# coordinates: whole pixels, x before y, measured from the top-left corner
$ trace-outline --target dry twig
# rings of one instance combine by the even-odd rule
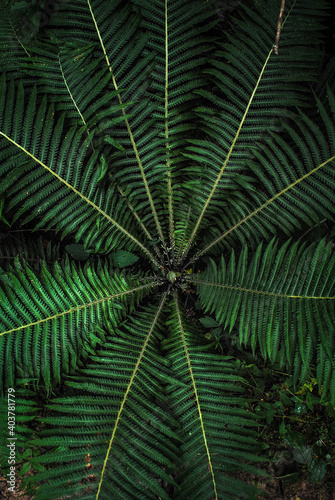
[[[282,22],[285,6],[285,0],[281,0],[281,6],[279,16],[278,18],[277,29],[276,37],[274,45],[274,51],[277,56],[278,54],[278,50],[280,34],[281,32]]]

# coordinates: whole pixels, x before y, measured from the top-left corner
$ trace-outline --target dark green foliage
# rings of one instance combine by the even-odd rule
[[[317,368],[320,385],[323,385],[323,398],[327,397],[330,389],[335,384],[334,375],[325,367],[334,359],[334,337],[328,333],[334,331],[335,317],[334,305],[331,297],[335,284],[335,257],[330,244],[326,246],[323,240],[318,244],[313,244],[306,248],[305,243],[287,241],[280,249],[273,239],[263,251],[261,244],[255,251],[252,260],[248,259],[247,246],[241,253],[237,260],[233,251],[227,263],[222,256],[219,267],[212,261],[204,273],[197,279],[200,298],[206,311],[214,312],[218,322],[232,331],[238,319],[240,343],[251,345],[254,352],[259,345],[262,356],[274,362],[279,359],[282,366],[293,367],[294,381],[303,383],[311,373],[311,361],[316,358],[316,351],[323,355],[318,357]],[[335,394],[331,391],[333,405]]]
[[[245,473],[260,474],[255,464],[262,460],[258,416],[253,413],[246,398],[242,364],[225,349],[229,339],[288,372],[295,388],[315,376],[325,404],[335,405],[334,345],[335,263],[333,244],[335,138],[334,133],[334,73],[324,54],[323,39],[328,13],[324,0],[287,0],[278,56],[273,53],[280,1],[245,1],[229,16],[227,5],[224,31],[214,2],[199,0],[85,0],[25,3],[5,1],[0,16],[3,28],[0,37],[0,218],[4,227],[0,255],[0,360],[1,390],[6,401],[8,387],[17,399],[17,456],[23,463],[22,474],[29,493],[37,499],[65,498],[223,500],[257,497],[258,488],[241,480]],[[0,447],[6,452],[6,431],[2,418]]]

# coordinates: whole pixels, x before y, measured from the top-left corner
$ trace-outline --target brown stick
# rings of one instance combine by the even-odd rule
[[[281,6],[279,15],[278,20],[276,37],[274,47],[274,51],[277,56],[278,54],[279,38],[280,38],[282,23],[283,15],[285,7],[285,0],[281,0]]]

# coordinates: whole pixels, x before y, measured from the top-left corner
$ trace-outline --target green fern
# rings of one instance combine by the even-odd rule
[[[277,56],[273,51],[280,5],[277,0],[245,2],[221,24],[216,2],[199,0],[78,0],[56,3],[51,11],[48,2],[30,3],[13,1],[2,3],[0,45],[0,217],[5,226],[0,257],[0,365],[2,401],[0,448],[5,456],[7,439],[7,389],[17,398],[17,459],[22,465],[23,484],[32,498],[161,499],[198,500],[256,498],[260,489],[239,479],[242,473],[261,474],[256,464],[262,460],[258,418],[249,407],[240,361],[217,350],[198,320],[193,299],[229,335],[237,337],[238,345],[287,370],[297,387],[316,376],[324,401],[335,405],[334,335],[335,313],[335,263],[331,226],[334,216],[335,115],[334,72],[323,51],[323,33],[328,13],[325,1],[287,0]],[[317,238],[314,228],[326,222],[327,232]],[[9,466],[2,456],[1,466],[5,472]]]
[[[272,239],[263,252],[261,244],[255,251],[252,259],[248,265],[247,246],[241,253],[237,261],[233,252],[227,264],[222,256],[219,267],[212,261],[201,277],[197,280],[200,298],[206,310],[214,311],[218,321],[231,331],[238,318],[240,342],[247,345],[251,345],[254,351],[258,345],[263,357],[275,362],[279,356],[282,365],[294,367],[294,380],[303,384],[311,373],[311,363],[317,349],[321,349],[331,362],[334,357],[333,337],[328,333],[333,331],[335,309],[333,293],[335,284],[334,279],[335,256],[332,252],[330,245],[326,246],[324,240],[305,249],[305,244],[286,242],[279,250],[277,244]],[[323,385],[323,398],[327,397],[330,386],[328,379],[319,376],[319,383]],[[322,371],[323,367],[318,365],[317,369]],[[333,403],[335,397],[332,393],[331,398]]]

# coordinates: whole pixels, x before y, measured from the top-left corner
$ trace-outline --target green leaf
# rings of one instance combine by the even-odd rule
[[[113,252],[110,256],[110,258],[113,265],[121,268],[124,267],[131,265],[138,261],[139,257],[136,255],[130,252],[119,250],[121,251]]]
[[[300,449],[304,448],[306,443],[306,439],[304,435],[301,433],[297,431],[292,430],[289,426],[286,426],[286,431],[283,437],[283,438],[286,443],[294,448]]]
[[[212,334],[213,338],[219,339],[221,336],[223,331],[224,330],[220,327],[216,328],[212,328],[214,329],[211,332],[211,336]]]
[[[110,136],[105,136],[104,139],[105,142],[124,152],[125,150],[125,149],[121,144],[120,142],[114,139]]]
[[[333,293],[333,276],[335,272],[335,252],[330,252],[330,246],[324,239],[308,246],[295,242],[287,241],[280,248],[274,239],[263,248],[263,244],[258,245],[251,261],[248,256],[248,247],[244,246],[239,255],[237,265],[234,251],[227,257],[223,254],[217,259],[219,264],[211,260],[205,271],[196,277],[197,288],[204,308],[213,312],[219,325],[231,331],[237,322],[240,344],[250,345],[255,354],[257,345],[263,357],[273,363],[277,362],[286,364],[288,370],[292,370],[294,383],[302,382],[309,371],[310,360],[318,354],[317,375],[319,386],[323,385],[324,391],[330,390],[331,381],[325,370],[325,364],[331,363],[335,352],[335,343],[333,339],[334,298]],[[323,264],[319,266],[321,255]],[[282,360],[278,359],[279,353]]]
[[[25,474],[29,473],[29,472],[31,468],[31,463],[29,462],[27,462],[23,464],[20,470],[20,476],[24,476]]]
[[[218,326],[218,322],[216,320],[209,316],[205,316],[204,318],[200,318],[200,320],[199,320],[204,327],[207,328],[214,328]]]
[[[291,399],[288,395],[281,391],[280,394],[280,398],[282,402],[285,406],[292,406],[293,404],[292,400]]]
[[[310,463],[311,460],[313,455],[311,446],[305,446],[301,448],[294,448],[292,452],[294,460],[298,463],[303,464]]]
[[[324,478],[326,474],[327,469],[327,465],[325,460],[322,458],[316,458],[312,460],[311,460],[308,466],[308,475],[310,482],[314,483],[321,482]]]
[[[325,406],[327,414],[329,417],[334,418],[335,416],[335,408],[331,403],[327,403]]]
[[[303,414],[307,413],[306,405],[305,404],[300,402],[296,402],[294,412],[297,414]]]
[[[107,163],[105,158],[104,155],[101,155],[100,158],[100,165],[98,168],[98,173],[97,182],[101,181],[105,176],[107,172]]]
[[[79,244],[70,244],[65,246],[65,250],[76,260],[80,261],[84,261],[88,260],[91,255],[91,254],[85,251],[84,246],[85,245]]]

